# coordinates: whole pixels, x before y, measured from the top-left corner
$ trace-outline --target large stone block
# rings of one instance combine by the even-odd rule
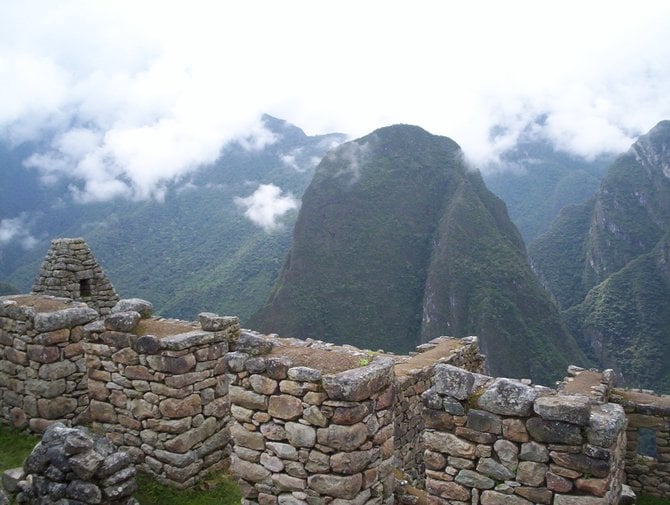
[[[573,424],[560,421],[550,421],[537,417],[528,419],[526,423],[526,428],[533,439],[538,442],[574,445],[578,445],[582,444],[583,440],[582,434],[580,426]]]
[[[589,420],[591,413],[590,401],[588,397],[579,395],[556,395],[554,396],[544,396],[536,399],[533,407],[535,412],[544,419],[551,420],[561,421],[584,426],[589,424]]]
[[[369,398],[375,393],[383,389],[391,383],[393,376],[393,361],[385,358],[377,358],[370,364],[363,367],[345,371],[337,374],[323,375],[322,382],[325,391],[331,400],[361,401]]]
[[[39,332],[46,332],[53,331],[65,328],[71,328],[79,325],[83,325],[92,321],[98,317],[97,311],[89,307],[82,304],[82,306],[51,312],[43,312],[35,314],[34,323],[35,330]]]
[[[491,384],[477,400],[478,405],[482,409],[497,414],[506,415],[529,416],[532,410],[533,404],[538,395],[535,389],[520,382],[505,378],[498,378]]]
[[[474,389],[475,382],[475,378],[472,373],[460,368],[447,364],[437,364],[434,369],[434,374],[433,378],[435,391],[441,394],[447,394],[459,400],[465,400],[471,395]]]
[[[320,494],[342,499],[351,500],[355,497],[362,488],[363,478],[361,474],[357,474],[349,476],[344,476],[321,474],[317,474],[308,477],[308,487]]]
[[[160,372],[168,372],[174,374],[182,374],[191,371],[195,367],[196,361],[195,356],[189,353],[185,355],[176,357],[157,355],[151,355],[147,356],[147,362],[151,368]]]
[[[164,417],[171,418],[179,418],[191,416],[198,414],[201,410],[201,397],[197,394],[193,394],[182,399],[170,398],[161,401],[159,405],[159,410]]]
[[[213,418],[207,418],[200,426],[191,429],[183,433],[172,439],[165,442],[165,446],[169,451],[179,453],[185,453],[198,444],[202,442],[214,434],[217,429],[217,421]]]
[[[626,423],[626,417],[623,409],[620,404],[607,403],[609,404],[597,405],[592,408],[589,423],[589,427],[586,432],[589,443],[595,446],[607,448],[611,446],[616,440],[620,432],[625,429]]]
[[[232,475],[238,478],[253,482],[260,482],[270,477],[271,472],[259,464],[249,462],[241,459],[234,453],[231,456],[231,460],[230,471]]]
[[[287,420],[292,420],[297,419],[302,416],[303,410],[302,403],[300,399],[290,395],[277,395],[269,397],[268,412],[272,417]]]
[[[314,447],[316,440],[316,432],[313,427],[294,422],[287,422],[285,425],[286,436],[290,444],[296,447]]]
[[[481,496],[481,505],[533,505],[531,502],[521,497],[502,493],[495,491],[485,490]]]
[[[445,453],[453,456],[471,459],[475,458],[476,450],[476,444],[469,442],[449,433],[426,431],[424,434],[424,442],[426,447],[434,451]]]
[[[252,391],[249,391],[242,387],[231,385],[229,388],[229,398],[231,405],[235,404],[253,410],[266,410],[268,406],[267,403],[267,396],[256,393]]]
[[[327,428],[319,428],[317,431],[317,438],[319,443],[337,450],[349,452],[356,450],[367,440],[368,434],[368,429],[364,423],[359,423],[349,426],[332,425]]]

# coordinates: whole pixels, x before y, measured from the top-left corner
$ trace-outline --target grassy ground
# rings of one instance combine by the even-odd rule
[[[140,474],[137,478],[139,489],[135,496],[142,505],[235,505],[240,503],[241,495],[237,485],[228,477],[222,474],[207,480],[190,490],[180,491],[158,484],[146,475]],[[39,439],[0,424],[0,472],[11,468],[20,467]]]
[[[637,501],[637,505],[670,505],[670,499],[666,499],[653,497],[649,496],[640,496]]]

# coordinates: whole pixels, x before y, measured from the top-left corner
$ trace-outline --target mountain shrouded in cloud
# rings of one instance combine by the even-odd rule
[[[670,222],[670,121],[662,121],[633,144],[631,148],[612,163],[595,196],[587,202],[564,209],[548,231],[531,244],[530,251],[534,263],[543,280],[560,304],[575,335],[602,366],[616,368],[628,385],[670,391],[670,371],[666,365],[670,360],[670,304],[670,272],[668,265]]]
[[[407,351],[422,341],[441,335],[479,335],[493,373],[551,381],[559,377],[569,363],[585,359],[559,319],[558,312],[528,266],[522,239],[507,215],[504,203],[487,190],[478,172],[467,169],[459,145],[445,137],[434,136],[415,126],[399,125],[385,128],[332,150],[321,162],[305,194],[294,231],[293,244],[269,301],[248,323],[253,328],[304,338],[308,337],[378,349]]]
[[[458,139],[468,158],[481,168],[516,142],[517,137],[539,116],[546,117],[540,133],[558,148],[587,157],[621,151],[661,116],[670,116],[666,91],[670,85],[670,8],[665,2],[644,2],[644,8],[631,9],[627,4],[522,3],[513,5],[491,2],[482,5],[429,3],[417,7],[395,2],[384,5],[382,23],[378,4],[295,1],[288,6],[269,1],[176,3],[143,2],[139,4],[75,0],[57,3],[33,0],[0,4],[0,140],[15,147],[31,141],[40,145],[23,161],[48,184],[68,179],[67,192],[82,202],[108,201],[118,196],[132,200],[163,199],[170,184],[189,177],[200,167],[213,163],[226,146],[236,142],[254,150],[274,141],[260,119],[264,111],[301,125],[310,135],[339,130],[357,137],[384,124],[413,123]],[[503,135],[491,135],[492,127],[502,126]],[[284,161],[290,166],[293,154],[287,153]]]

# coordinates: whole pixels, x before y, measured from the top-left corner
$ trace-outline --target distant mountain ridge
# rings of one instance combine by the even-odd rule
[[[252,327],[289,336],[319,338],[329,341],[404,352],[421,341],[440,335],[479,335],[493,374],[529,377],[548,383],[559,377],[569,363],[585,361],[584,356],[560,320],[558,312],[530,269],[521,236],[508,218],[504,203],[487,189],[479,173],[466,167],[459,145],[445,137],[434,136],[416,126],[398,125],[381,129],[333,150],[319,165],[307,191],[295,226],[293,244],[267,305],[249,320]]]
[[[560,303],[571,329],[583,346],[603,366],[616,368],[629,386],[649,387],[670,392],[670,304],[670,276],[668,272],[668,257],[670,225],[670,121],[663,121],[635,142],[628,152],[618,157],[609,168],[596,195],[586,203],[564,209],[548,232],[537,239],[529,249],[534,264],[544,282]]]
[[[5,245],[0,251],[0,277],[25,292],[29,289],[51,239],[57,237],[84,237],[120,294],[124,296],[137,296],[152,300],[158,314],[191,319],[203,310],[239,315],[244,320],[263,303],[276,277],[291,240],[291,226],[297,214],[294,209],[283,215],[279,221],[282,225],[268,233],[245,217],[243,208],[236,204],[236,198],[248,196],[263,184],[271,184],[299,199],[310,180],[317,162],[329,149],[345,140],[344,134],[308,136],[299,128],[282,120],[266,115],[262,118],[265,126],[275,138],[275,142],[259,150],[247,149],[237,143],[225,147],[216,162],[172,183],[163,202],[117,199],[109,202],[80,204],[73,202],[67,193],[67,180],[51,187],[40,184],[35,171],[25,169],[20,162],[39,146],[24,145],[17,149],[5,149],[1,162],[5,179],[2,190],[13,195],[13,200],[4,200],[2,219],[22,214],[38,242],[31,250],[25,250],[18,244]]]

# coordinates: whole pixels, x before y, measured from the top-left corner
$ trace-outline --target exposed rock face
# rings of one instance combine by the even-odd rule
[[[459,146],[447,137],[434,136],[416,126],[394,125],[338,147],[322,160],[305,195],[295,228],[292,248],[268,303],[248,323],[255,328],[301,338],[311,338],[397,352],[410,351],[416,344],[444,335],[461,336],[478,335],[492,374],[530,378],[547,384],[559,378],[569,363],[585,361],[580,350],[561,322],[556,309],[529,267],[522,239],[507,215],[504,203],[487,190],[479,173],[466,166]]]
[[[136,471],[127,453],[119,451],[103,438],[98,438],[91,435],[84,428],[67,428],[59,422],[48,427],[40,443],[35,447],[24,463],[23,470],[12,477],[16,482],[17,500],[18,504],[41,505],[61,503],[75,503],[109,505],[136,505],[136,501],[132,496],[136,489],[135,475]]]
[[[83,239],[79,238],[60,238],[52,241],[51,247],[43,263],[33,286],[34,293],[65,297],[75,300],[84,302],[101,314],[109,314],[119,298],[114,289]]]

